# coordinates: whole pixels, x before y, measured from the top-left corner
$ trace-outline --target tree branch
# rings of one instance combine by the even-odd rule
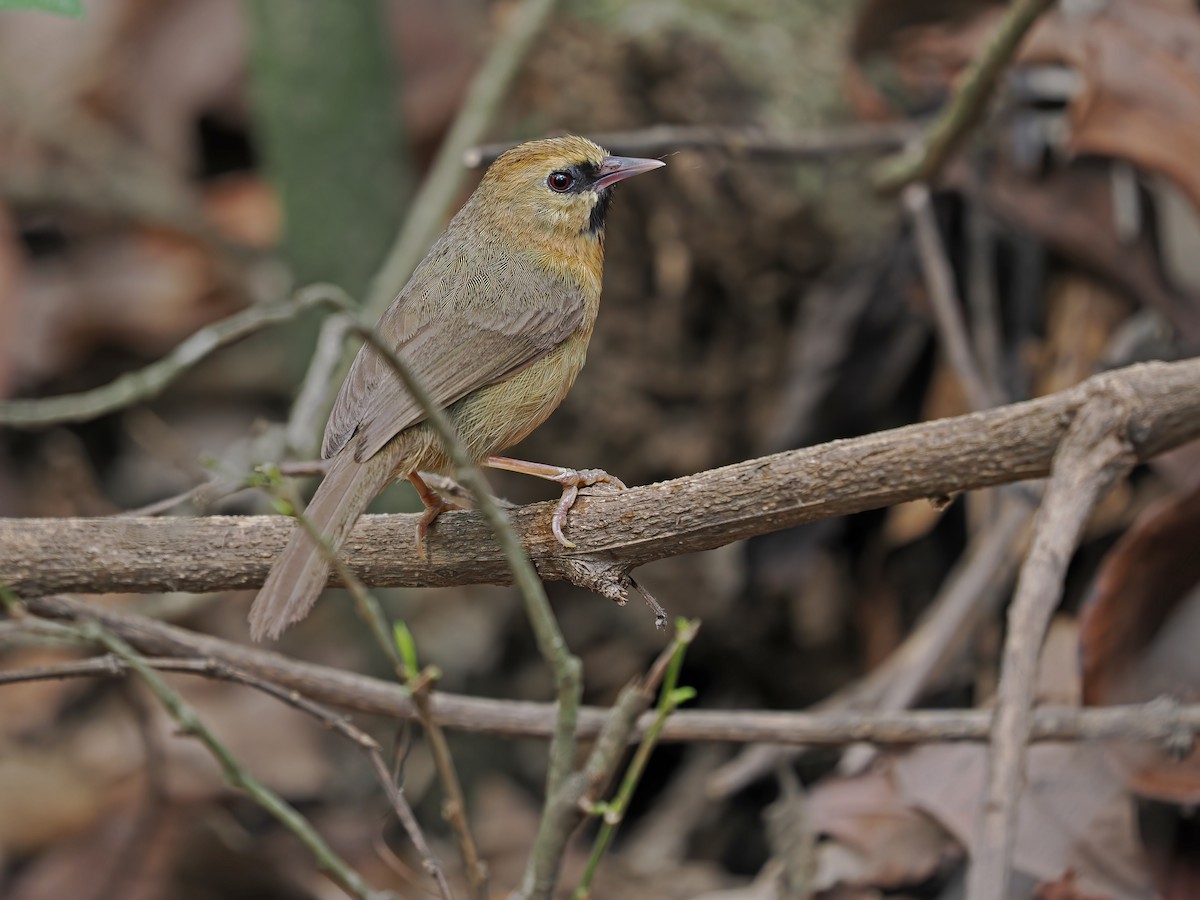
[[[164,357],[142,368],[125,374],[102,386],[78,393],[45,398],[12,400],[0,403],[0,425],[18,428],[38,428],[58,424],[87,421],[156,397],[178,378],[215,351],[267,327],[290,321],[311,304],[289,300],[252,306],[196,331]]]
[[[914,181],[932,179],[959,145],[969,130],[983,114],[1000,75],[1016,53],[1025,35],[1041,15],[1053,4],[1055,0],[1017,0],[1009,8],[990,43],[962,76],[959,88],[922,141],[895,157],[882,161],[875,176],[876,186],[881,190],[897,190]]]
[[[1139,461],[1200,436],[1200,359],[1177,362],[1142,364],[1107,373],[1045,398],[768,456],[658,484],[582,496],[572,512],[570,530],[581,549],[566,553],[551,536],[548,524],[553,504],[536,504],[509,511],[509,518],[543,578],[575,581],[588,569],[593,589],[610,584],[619,600],[619,577],[634,567],[656,559],[714,548],[759,534],[908,501],[1045,476],[1056,448],[1086,401],[1105,397],[1128,404],[1132,449]],[[0,519],[0,572],[16,595],[28,597],[67,591],[95,592],[212,591],[260,587],[294,525],[289,518],[272,516],[147,519]],[[479,512],[446,512],[431,531],[426,559],[410,548],[415,515],[364,516],[342,552],[352,572],[368,585],[440,586],[473,583],[509,583],[507,558]]]
[[[152,666],[169,671],[194,672],[196,659],[215,659],[326,704],[402,720],[415,720],[417,713],[409,692],[399,684],[330,667],[301,662],[270,651],[252,648],[133,614],[123,613],[64,597],[45,597],[24,601],[34,614],[73,621],[94,620],[135,647]],[[674,713],[667,721],[659,740],[669,742],[698,741],[838,746],[862,741],[898,745],[935,741],[988,741],[993,717],[989,710],[930,711],[891,713],[686,710]],[[1034,711],[1030,741],[1127,739],[1149,741],[1174,746],[1200,732],[1200,704],[1187,706],[1161,699],[1144,705],[1087,709],[1046,707]],[[438,692],[431,695],[433,712],[444,728],[505,736],[547,738],[555,732],[556,704],[484,699]],[[0,682],[41,678],[117,674],[111,662],[101,659],[5,672]],[[30,628],[44,623],[0,620],[0,648],[39,638]],[[576,733],[579,738],[596,738],[612,710],[581,706]],[[641,715],[631,738],[642,737],[654,723],[655,713]]]
[[[1002,900],[1008,896],[1009,868],[1016,832],[1018,799],[1024,787],[1025,749],[1030,732],[1039,654],[1051,618],[1061,598],[1067,567],[1095,505],[1136,461],[1128,438],[1131,424],[1130,410],[1121,398],[1107,394],[1086,405],[1076,417],[1055,458],[1053,473],[1035,521],[1033,543],[1019,575],[1016,593],[1011,605],[993,728],[987,792],[979,823],[979,834],[968,879],[968,895],[977,900]]]
[[[589,135],[595,142],[615,153],[637,156],[656,156],[683,149],[720,150],[736,156],[789,160],[802,159],[824,159],[849,153],[880,152],[899,148],[919,133],[916,126],[907,122],[877,124],[857,124],[790,133],[771,133],[744,127],[656,125],[645,129]],[[476,168],[489,164],[514,144],[496,143],[472,147],[464,152],[462,162],[469,168]]]
[[[394,897],[390,892],[376,891],[332,849],[297,810],[246,770],[179,694],[166,683],[152,666],[125,641],[94,620],[82,620],[78,625],[64,625],[50,622],[40,623],[41,627],[58,629],[67,637],[102,646],[126,667],[139,675],[176,723],[182,733],[195,738],[208,750],[220,767],[227,782],[233,787],[243,792],[296,836],[312,853],[319,867],[344,891],[359,900],[383,900]]]

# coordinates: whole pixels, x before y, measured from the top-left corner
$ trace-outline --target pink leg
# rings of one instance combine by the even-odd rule
[[[622,490],[626,487],[621,480],[600,469],[578,470],[503,457],[491,456],[484,462],[487,467],[529,475],[558,483],[563,486],[563,492],[551,522],[553,535],[566,548],[575,549],[577,545],[564,536],[563,530],[569,511],[577,499],[579,488],[602,483],[610,484]]]
[[[416,532],[418,549],[424,552],[428,529],[442,512],[458,508],[455,504],[445,501],[441,496],[428,486],[418,473],[414,472],[407,476],[417,491],[420,498],[425,507],[424,513],[418,524]]]

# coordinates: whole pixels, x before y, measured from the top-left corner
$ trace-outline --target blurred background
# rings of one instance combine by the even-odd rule
[[[667,169],[621,188],[608,224],[604,301],[587,366],[564,404],[513,456],[605,470],[638,485],[770,453],[968,411],[978,405],[944,355],[910,208],[874,187],[874,166],[934,116],[1007,7],[987,0],[564,0],[555,5],[481,138],[503,145],[566,131],[606,140],[611,152],[666,157]],[[82,18],[0,10],[0,398],[34,398],[91,389],[159,358],[198,328],[321,279],[366,297],[481,63],[520,5],[512,0],[415,0],[347,3],[256,0],[90,0]],[[1200,14],[1193,0],[1061,0],[1026,42],[980,125],[939,176],[931,210],[990,404],[1029,399],[1133,361],[1193,356],[1200,332]],[[671,612],[704,621],[682,673],[702,708],[985,706],[993,692],[1004,617],[1037,487],[876,511],[647,566],[637,575]],[[129,685],[105,681],[21,684],[0,689],[0,895],[11,898],[301,898],[337,896],[293,838],[224,786],[214,764]],[[985,748],[935,745],[858,761],[824,749],[797,757],[700,744],[660,747],[596,889],[596,897],[959,897]],[[258,462],[312,459],[323,422],[282,433],[320,332],[313,314],[218,351],[153,400],[74,425],[0,433],[0,516],[101,516],[141,508],[167,515],[266,512],[267,497],[229,489]],[[1139,469],[1101,505],[1072,568],[1064,606],[1043,660],[1044,697],[1066,705],[1196,696],[1200,677],[1186,651],[1161,649],[1165,633],[1198,638],[1195,556],[1200,454],[1193,444]],[[1065,814],[1023,808],[1016,897],[1190,897],[1184,862],[1200,859],[1197,765],[1064,746],[1032,757],[1034,775]],[[356,751],[299,713],[245,688],[181,678],[178,685],[251,770],[292,800],[373,883],[422,897],[430,888]],[[554,692],[517,598],[507,588],[379,591],[453,692],[548,701]],[[545,762],[543,742],[466,734],[450,736],[497,895],[517,881],[534,833]],[[664,646],[649,614],[559,583],[547,585],[571,647],[584,659],[585,702],[606,705]],[[326,602],[281,644],[293,656],[387,677],[389,668],[346,602]],[[943,653],[896,693],[881,669],[984,546],[972,608],[941,637]],[[241,641],[249,595],[104,596],[100,601]],[[417,739],[407,751],[403,786],[448,867],[455,860],[428,754]],[[518,503],[551,498],[553,487],[492,472],[496,492]],[[69,659],[69,650],[5,650],[5,667]],[[407,484],[381,496],[376,511],[420,508]],[[467,197],[481,169],[466,174],[442,221]],[[388,741],[394,724],[364,723]]]

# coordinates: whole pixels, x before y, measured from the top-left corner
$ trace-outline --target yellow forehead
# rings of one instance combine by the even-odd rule
[[[500,156],[488,170],[487,177],[502,180],[511,177],[524,177],[534,172],[548,172],[555,169],[586,163],[592,163],[598,166],[607,154],[603,148],[588,139],[576,135],[527,142],[512,148]]]

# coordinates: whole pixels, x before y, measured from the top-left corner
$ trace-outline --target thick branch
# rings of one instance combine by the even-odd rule
[[[1082,405],[1092,398],[1110,397],[1129,408],[1132,451],[1141,460],[1200,436],[1200,359],[1177,362],[1141,364],[1095,377],[1071,389],[1041,399],[764,457],[662,483],[581,498],[572,513],[568,530],[581,549],[565,553],[550,534],[551,504],[536,504],[510,511],[511,520],[543,578],[573,580],[582,562],[621,571],[664,557],[718,547],[741,539],[814,521],[917,500],[1047,475],[1056,448]],[[0,577],[20,596],[75,592],[191,590],[208,591],[258,587],[283,547],[293,523],[285,517],[211,517],[207,518],[0,519]],[[427,559],[410,548],[414,516],[364,516],[343,551],[351,570],[367,585],[429,586],[509,582],[509,567],[486,521],[476,512],[445,513],[431,531]]]

